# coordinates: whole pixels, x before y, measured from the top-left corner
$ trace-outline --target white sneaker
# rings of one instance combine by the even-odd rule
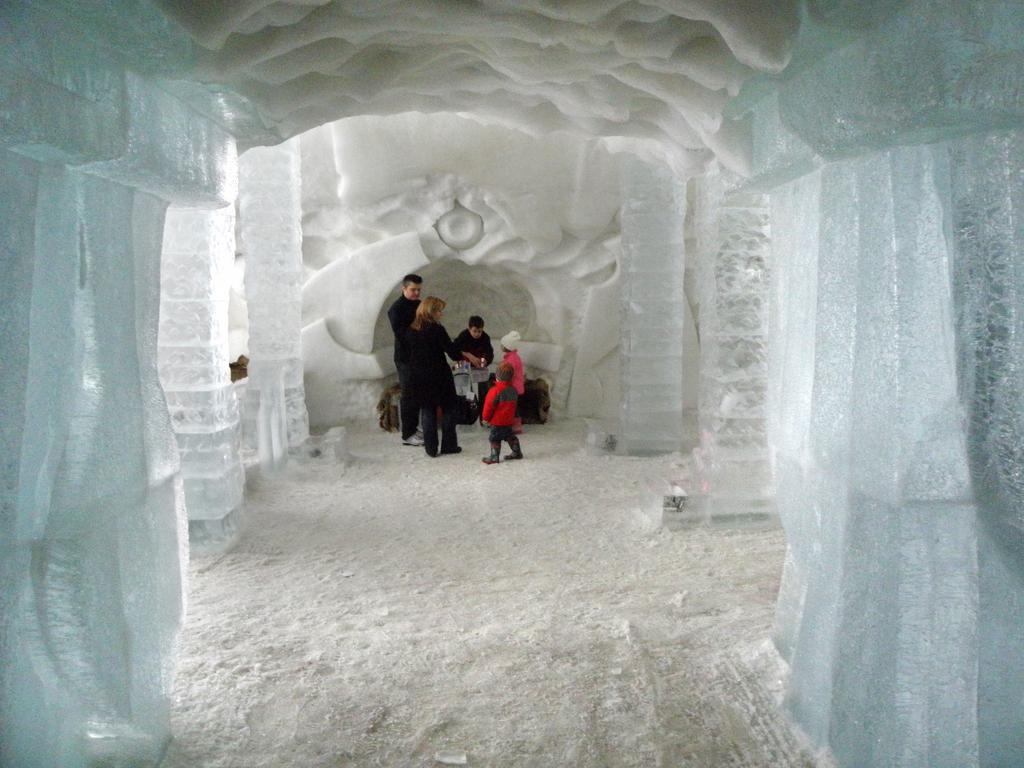
[[[424,440],[421,433],[418,432],[401,442],[403,445],[416,446],[424,446]]]

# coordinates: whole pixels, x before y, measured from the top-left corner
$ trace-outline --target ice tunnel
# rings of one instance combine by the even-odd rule
[[[386,2],[9,0],[0,9],[0,264],[0,441],[0,764],[7,766],[158,766],[170,738],[169,709],[189,547],[227,546],[244,511],[245,454],[270,474],[309,437],[364,410],[391,374],[382,312],[404,271],[419,271],[462,319],[486,301],[489,327],[521,330],[531,371],[550,377],[555,413],[617,420],[621,447],[636,454],[693,449],[701,523],[779,520],[788,543],[773,640],[787,671],[784,711],[826,759],[842,766],[1024,766],[1024,166],[1024,7],[1008,0],[757,0]],[[245,339],[250,374],[241,387],[228,374],[232,339]],[[232,314],[232,269],[244,257],[246,314]]]

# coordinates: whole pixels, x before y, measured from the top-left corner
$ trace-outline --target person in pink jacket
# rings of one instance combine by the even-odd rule
[[[525,379],[523,363],[518,352],[518,347],[522,337],[518,331],[512,330],[502,337],[500,342],[503,352],[503,362],[507,362],[512,366],[513,374],[511,383],[518,395],[522,396],[525,391]],[[522,434],[522,422],[518,412],[512,426],[514,434]]]

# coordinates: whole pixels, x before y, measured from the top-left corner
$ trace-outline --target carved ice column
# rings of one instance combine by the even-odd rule
[[[169,208],[165,221],[161,273],[161,306],[159,348],[160,379],[167,398],[181,458],[190,540],[194,547],[224,548],[234,541],[243,500],[244,472],[239,454],[240,436],[238,403],[230,379],[228,347],[228,300],[235,253],[234,238],[235,213],[233,205],[216,210]]]
[[[0,3],[0,21],[5,30],[0,76],[4,83],[0,129],[0,559],[0,765],[22,768],[65,766],[157,766],[171,734],[169,716],[176,638],[181,619],[187,551],[182,486],[174,434],[156,369],[161,247],[166,203],[222,206],[235,197],[234,141],[224,131],[121,63],[134,61],[152,73],[163,62],[187,59],[188,41],[145,3],[122,13],[64,3],[57,14],[40,3]],[[98,28],[146,46],[144,56],[110,40],[94,40]]]
[[[773,294],[772,431],[777,460],[778,503],[789,546],[776,621],[776,643],[792,667],[787,702],[797,721],[816,743],[830,744],[841,766],[883,763],[896,754],[901,766],[992,766],[1016,764],[1024,754],[1020,726],[1024,666],[1021,508],[1024,386],[1021,382],[1024,239],[1019,223],[1024,204],[1024,138],[1016,133],[885,151],[835,163],[772,191],[773,229],[779,272]]]
[[[301,292],[303,269],[301,248],[300,159],[297,139],[273,147],[252,148],[240,157],[240,215],[242,246],[246,259],[246,295],[248,304],[250,357],[245,404],[246,419],[255,421],[254,435],[262,466],[269,469],[286,463],[288,448],[300,445],[308,436],[308,415],[305,404],[301,350]]]
[[[930,148],[906,148],[830,165],[812,178],[775,191],[781,243],[804,242],[814,256],[778,252],[787,263],[777,287],[782,315],[776,327],[807,331],[809,336],[784,341],[780,353],[789,358],[774,369],[788,377],[793,390],[778,389],[779,405],[794,414],[794,398],[810,394],[809,418],[797,420],[810,434],[784,434],[793,427],[779,420],[780,503],[792,551],[780,600],[779,645],[792,655],[792,675],[788,701],[798,720],[816,740],[829,740],[841,761],[879,763],[886,754],[902,755],[901,765],[970,765],[977,748],[977,531],[957,389],[949,253],[943,229],[943,204],[934,180],[942,174],[942,162]],[[807,218],[817,221],[816,237],[806,240],[799,232]],[[800,382],[813,359],[810,390]],[[814,302],[813,324],[807,325],[808,301]]]
[[[1024,12],[997,1],[960,4],[912,0],[863,25],[837,50],[822,52],[752,106],[754,189],[771,191],[774,279],[770,415],[780,514],[789,544],[776,621],[777,647],[791,665],[786,706],[814,743],[830,748],[840,766],[883,765],[977,768],[1024,764],[1024,482],[1024,375],[1024,158],[1024,118],[1018,76]],[[828,22],[842,25],[870,7],[851,2]],[[820,4],[809,12],[811,20],[838,4]]]
[[[773,490],[766,427],[768,301],[770,250],[769,215],[766,196],[724,192],[722,177],[715,173],[697,181],[696,227],[699,258],[697,284],[700,302],[701,373],[698,417],[700,444],[694,454],[699,498],[709,519],[763,519],[772,514]]]
[[[169,735],[168,715],[173,643],[180,617],[183,580],[184,513],[177,455],[155,367],[160,235],[164,203],[107,180],[3,153],[4,210],[20,219],[0,222],[15,251],[3,253],[5,331],[0,342],[3,370],[4,529],[0,535],[4,609],[0,743],[0,764],[30,767],[83,764],[122,754],[139,766],[155,766]]]
[[[1012,131],[969,137],[949,143],[950,191],[949,215],[954,247],[952,278],[959,390],[965,415],[967,452],[978,509],[978,628],[978,743],[986,765],[1024,764],[1024,631],[1024,470],[1024,128]]]
[[[683,291],[685,248],[683,225],[685,210],[685,185],[667,169],[630,159],[625,162],[622,184],[621,239],[622,247],[621,330],[622,402],[619,446],[627,453],[638,454],[677,451],[682,443],[682,380],[683,331],[686,300]]]

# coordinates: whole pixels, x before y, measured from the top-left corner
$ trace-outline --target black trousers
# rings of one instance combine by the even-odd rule
[[[423,429],[424,447],[428,454],[433,455],[438,454],[437,409],[433,407],[426,407],[421,410],[420,417]],[[458,446],[457,439],[455,410],[450,403],[449,407],[443,408],[441,423],[441,434],[440,451],[446,453],[453,451]]]
[[[400,417],[402,440],[408,439],[417,432],[419,423],[419,409],[413,398],[409,396],[410,390],[411,370],[407,364],[396,361],[396,367],[398,372],[399,384],[402,389],[402,396],[400,400]]]

